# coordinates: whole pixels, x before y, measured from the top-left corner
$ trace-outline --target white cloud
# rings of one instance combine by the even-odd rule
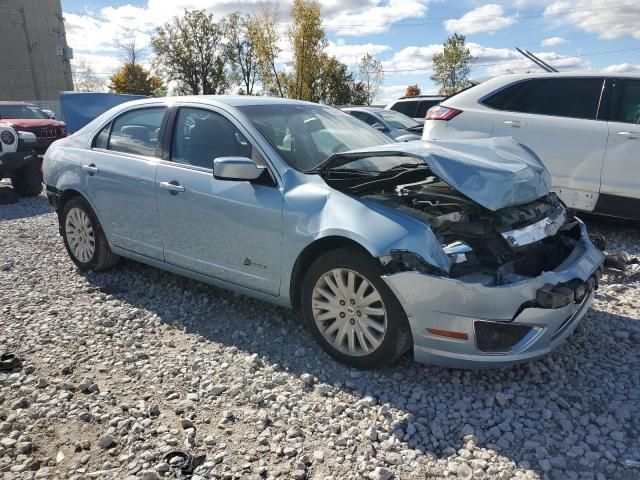
[[[388,30],[390,24],[406,19],[424,17],[427,12],[427,5],[430,0],[390,0],[386,2],[379,0],[371,0],[368,8],[350,8],[343,3],[346,8],[332,16],[327,16],[325,24],[327,28],[342,36],[358,36],[384,32]]]
[[[368,53],[374,56],[391,49],[391,46],[371,43],[359,44],[346,44],[343,39],[336,42],[329,41],[327,49],[328,54],[336,57],[340,61],[350,66],[357,64],[361,59],[362,57]]]
[[[620,63],[622,64],[616,64],[610,65],[602,69],[602,72],[615,74],[632,73],[640,73],[640,64]]]
[[[540,44],[541,47],[550,47],[557,46],[563,44],[567,42],[567,40],[561,37],[552,37],[542,40]]]
[[[470,11],[458,19],[454,19],[446,20],[443,24],[446,30],[451,33],[471,34],[483,32],[494,32],[508,27],[512,25],[517,21],[516,17],[505,16],[503,6],[496,4],[487,4]]]
[[[379,94],[378,95],[377,102],[384,104],[390,103],[392,101],[399,98],[405,94],[408,85],[400,84],[396,84],[394,85],[382,86]]]
[[[546,19],[556,19],[563,20],[585,31],[599,35],[602,39],[613,39],[628,35],[640,40],[640,2],[613,3],[609,0],[578,0],[573,2],[557,1],[546,7],[545,12]]]

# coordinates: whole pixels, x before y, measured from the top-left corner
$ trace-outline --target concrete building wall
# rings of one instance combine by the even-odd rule
[[[58,100],[60,90],[73,90],[70,60],[70,52],[66,40],[60,0],[0,0],[0,100],[20,100],[29,101],[38,100],[51,101]]]

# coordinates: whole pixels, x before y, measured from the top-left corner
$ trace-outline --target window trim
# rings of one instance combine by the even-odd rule
[[[616,97],[617,90],[616,89],[618,82],[633,81],[640,83],[640,79],[636,78],[623,78],[619,77],[611,79],[611,84],[609,92],[609,102],[608,117],[608,121],[612,123],[618,123],[626,125],[633,125],[640,128],[640,123],[636,123],[626,122],[619,120],[613,119],[620,113],[618,106],[615,101]]]
[[[147,160],[153,160],[157,161],[162,160],[163,145],[160,141],[160,137],[164,138],[167,117],[171,106],[165,103],[150,103],[152,104],[137,105],[129,107],[119,112],[114,116],[111,117],[98,128],[94,132],[89,143],[89,150],[115,155],[123,155],[130,158],[135,158]],[[109,135],[107,148],[110,142],[113,125],[116,119],[125,114],[135,110],[146,109],[149,108],[164,108],[165,110],[158,135],[158,144],[156,147],[156,154],[160,152],[160,156],[149,156],[127,152],[122,152],[114,150],[98,148],[93,146],[96,138],[108,124],[109,126]]]
[[[543,117],[564,118],[588,121],[607,121],[607,120],[600,118],[600,108],[605,90],[606,83],[608,77],[574,76],[568,77],[563,76],[561,77],[536,77],[521,79],[503,86],[486,94],[478,99],[477,102],[486,108],[496,112],[504,112],[528,115],[534,115]],[[524,112],[513,110],[501,109],[495,108],[485,103],[487,99],[511,87],[525,82],[529,82],[537,80],[545,80],[548,79],[567,79],[571,80],[580,79],[598,79],[602,81],[602,86],[598,103],[594,118],[587,118],[563,115],[553,115],[541,113],[536,113]]]
[[[172,155],[173,141],[176,129],[179,110],[185,108],[205,110],[220,115],[231,123],[234,127],[238,129],[258,152],[262,157],[265,162],[268,175],[273,183],[268,185],[264,182],[254,181],[254,183],[279,188],[280,184],[279,175],[274,174],[275,168],[272,164],[269,158],[261,147],[251,134],[243,127],[239,121],[225,110],[216,106],[207,104],[184,103],[180,103],[171,106],[171,110],[170,115],[167,115],[167,121],[165,130],[166,134],[163,139],[163,151],[166,153],[160,161],[177,167],[201,172],[211,174],[213,180],[213,168],[202,167],[185,163],[174,161]],[[215,180],[218,181],[227,181],[225,180]]]

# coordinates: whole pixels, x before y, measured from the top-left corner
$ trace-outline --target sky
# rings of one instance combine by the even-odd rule
[[[453,33],[464,34],[473,58],[471,77],[483,77],[512,72],[537,71],[536,67],[516,52],[515,47],[527,49],[561,71],[640,72],[640,1],[624,0],[520,0],[486,3],[473,0],[320,0],[323,22],[329,42],[328,52],[353,68],[366,52],[382,61],[385,74],[384,84],[376,101],[386,102],[401,96],[408,85],[418,84],[423,93],[436,93],[437,89],[431,81],[432,56],[442,50],[442,43]],[[217,17],[236,11],[251,13],[258,9],[259,0],[62,0],[68,44],[73,48],[75,59],[86,59],[100,75],[107,78],[116,70],[121,62],[117,42],[132,31],[146,57],[152,53],[149,42],[155,28],[187,9],[206,9]],[[280,0],[281,19],[280,28],[284,33],[288,24],[292,0]],[[292,58],[290,48],[283,34],[279,64],[284,65]]]

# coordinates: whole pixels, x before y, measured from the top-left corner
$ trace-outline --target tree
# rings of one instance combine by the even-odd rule
[[[358,79],[363,85],[366,93],[365,104],[367,105],[371,105],[375,99],[384,80],[384,73],[382,63],[374,57],[368,53],[363,56],[358,67]]]
[[[98,77],[90,63],[85,59],[81,58],[73,62],[73,83],[75,91],[84,92],[104,92],[106,85],[106,80]]]
[[[151,42],[155,55],[154,65],[171,80],[177,82],[177,92],[196,95],[220,94],[225,92],[229,85],[229,79],[226,69],[226,49],[224,43],[224,34],[222,25],[215,22],[212,15],[203,10],[185,11],[184,16],[176,16],[169,22],[157,28]]]
[[[112,92],[121,94],[150,95],[158,96],[163,94],[163,85],[161,80],[158,76],[153,76],[140,65],[131,63],[125,63],[111,78],[111,84],[109,88]]]
[[[288,97],[297,99],[311,101],[318,95],[317,89],[325,60],[324,50],[327,45],[326,35],[322,25],[320,3],[316,0],[294,0],[291,12],[291,24],[288,30],[287,34],[292,46],[293,56],[293,73],[290,84],[287,89]]]
[[[465,88],[469,85],[468,77],[470,72],[470,64],[473,58],[465,44],[465,35],[453,34],[444,44],[443,52],[433,56],[433,65],[434,73],[430,78],[436,85],[440,85],[440,94],[450,96]]]
[[[138,61],[143,55],[143,50],[137,47],[136,42],[136,38],[134,32],[128,31],[123,39],[116,41],[116,46],[122,53],[122,60],[124,64],[129,64],[136,65]]]
[[[406,90],[404,96],[407,97],[419,96],[421,94],[421,90],[417,84],[413,85],[409,85]]]
[[[279,11],[279,7],[277,3],[267,2],[263,2],[257,15],[252,17],[249,23],[248,28],[249,39],[254,47],[257,58],[257,62],[263,91],[275,94],[284,98],[284,87],[281,81],[281,76],[276,67],[276,60],[280,52],[278,44],[279,40],[279,36],[277,28]]]
[[[231,66],[233,80],[243,86],[243,94],[252,95],[258,74],[258,59],[255,48],[251,38],[250,31],[252,20],[250,16],[234,12],[227,16],[224,20],[224,32],[226,40],[226,57]]]
[[[347,65],[339,61],[334,57],[324,55],[323,64],[316,96],[313,101],[330,105],[356,105],[364,103],[366,97],[363,84],[355,79],[353,73],[349,72]]]

